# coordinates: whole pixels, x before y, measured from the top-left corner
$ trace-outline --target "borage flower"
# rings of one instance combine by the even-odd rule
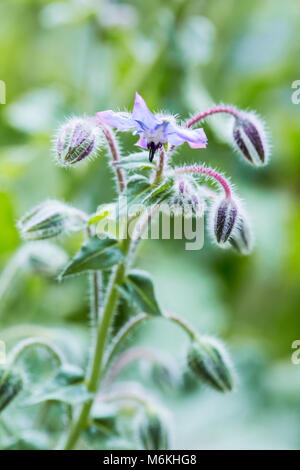
[[[137,92],[135,96],[135,101],[132,113],[116,112],[109,110],[97,113],[97,116],[101,122],[115,128],[119,131],[132,131],[134,135],[139,135],[140,137],[136,145],[149,150],[149,157],[150,163],[153,159],[156,151],[164,144],[168,143],[173,146],[178,146],[186,142],[193,148],[206,148],[207,139],[203,129],[191,129],[178,126],[174,117],[160,114],[153,114],[148,108],[142,97]]]

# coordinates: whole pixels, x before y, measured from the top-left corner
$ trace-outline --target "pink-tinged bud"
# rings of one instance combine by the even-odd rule
[[[201,217],[204,212],[204,202],[200,195],[200,191],[196,184],[193,180],[188,177],[180,177],[180,179],[177,179],[174,186],[174,191],[172,197],[170,201],[170,207],[174,213],[174,214],[178,213],[178,215],[182,214],[186,217]]]
[[[68,120],[59,130],[55,146],[56,160],[59,165],[65,167],[76,164],[88,158],[92,158],[96,156],[102,140],[102,131],[91,119],[75,117]]]
[[[236,203],[230,198],[225,198],[215,204],[212,209],[214,235],[216,239],[217,243],[222,244],[226,243],[233,232],[237,219],[238,213],[238,209]]]
[[[240,117],[235,119],[233,130],[233,136],[236,149],[241,155],[244,158],[251,164],[255,166],[261,166],[267,164],[269,157],[269,146],[264,124],[254,113],[241,113]]]
[[[249,224],[247,220],[244,215],[240,215],[238,223],[236,229],[232,235],[229,240],[230,245],[238,252],[242,254],[249,254],[253,247],[253,238],[251,229]]]

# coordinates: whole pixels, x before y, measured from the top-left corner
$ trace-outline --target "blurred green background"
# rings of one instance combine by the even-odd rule
[[[166,109],[185,118],[215,102],[231,103],[241,108],[252,109],[264,117],[270,130],[273,151],[270,164],[265,168],[257,170],[242,162],[228,145],[223,119],[219,117],[205,123],[209,144],[207,150],[193,151],[185,144],[175,157],[177,163],[203,161],[230,176],[245,204],[252,220],[256,241],[255,251],[248,257],[241,257],[232,252],[218,249],[206,238],[204,249],[198,252],[185,251],[183,241],[146,241],[139,252],[136,264],[152,272],[161,306],[185,317],[202,332],[214,334],[225,340],[234,359],[240,382],[236,392],[224,396],[202,387],[171,395],[159,391],[138,367],[127,368],[124,378],[139,377],[171,411],[173,418],[173,447],[190,449],[245,448],[287,449],[300,447],[300,366],[291,364],[292,342],[300,337],[300,241],[300,105],[291,104],[292,82],[300,78],[300,6],[298,0],[183,0],[120,1],[97,0],[54,2],[43,0],[2,0],[0,6],[0,79],[5,81],[7,89],[6,104],[0,106],[0,263],[2,271],[22,243],[15,227],[16,220],[33,206],[47,198],[62,199],[92,213],[100,203],[112,201],[114,185],[104,152],[93,162],[68,171],[55,166],[51,149],[53,133],[66,116],[95,112],[106,109],[131,108],[135,90],[139,91],[152,109]],[[88,283],[85,277],[76,277],[61,284],[18,266],[1,276],[0,339],[7,342],[8,349],[16,340],[29,334],[45,334],[69,345],[68,355],[84,364],[88,347]],[[157,320],[142,327],[133,342],[170,352],[179,364],[183,361],[186,344],[185,335],[174,326]],[[79,236],[57,241],[72,255],[82,241]],[[122,135],[124,152],[129,152],[136,139],[129,135]]]

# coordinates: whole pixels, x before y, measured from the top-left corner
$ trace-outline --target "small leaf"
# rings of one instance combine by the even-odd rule
[[[71,405],[76,405],[90,400],[93,396],[87,389],[87,387],[83,384],[77,384],[59,388],[46,390],[33,396],[32,396],[23,403],[24,406],[29,406],[33,405],[47,401],[57,401],[67,403]]]
[[[108,217],[115,213],[115,206],[114,202],[109,204],[105,204],[100,206],[94,214],[90,217],[89,221],[89,225],[95,224]]]
[[[149,152],[136,152],[138,153],[134,153],[129,156],[125,158],[123,158],[117,162],[114,163],[115,166],[124,168],[124,169],[129,171],[132,170],[138,169],[142,170],[151,169],[155,169],[155,164],[150,162],[149,159]]]
[[[151,315],[161,315],[161,311],[156,299],[154,289],[153,283],[151,278],[147,272],[140,270],[132,270],[128,275],[124,283],[119,289],[121,293],[126,299],[134,302],[142,311]]]
[[[108,268],[116,264],[120,263],[124,260],[124,256],[120,248],[116,239],[108,238],[101,239],[96,236],[94,236],[82,245],[79,251],[69,263],[60,275],[60,279],[70,275],[90,270],[100,270]]]

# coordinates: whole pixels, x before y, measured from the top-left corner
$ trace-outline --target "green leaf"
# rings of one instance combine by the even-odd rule
[[[91,225],[97,223],[106,218],[113,215],[115,211],[115,204],[113,203],[109,203],[111,204],[105,204],[98,207],[97,211],[90,217],[89,221],[89,225]]]
[[[156,299],[154,288],[152,280],[150,276],[147,272],[140,270],[132,270],[128,275],[125,281],[122,286],[119,286],[119,289],[122,295],[130,301],[134,302],[142,311],[151,315],[161,315],[161,311]]]
[[[90,270],[100,270],[108,268],[116,264],[120,263],[125,259],[122,251],[118,245],[118,241],[113,238],[107,238],[101,239],[96,236],[94,236],[82,245],[79,251],[68,264],[58,278],[62,279],[67,276]]]
[[[78,384],[54,389],[49,388],[49,389],[35,395],[24,401],[23,406],[29,406],[41,403],[47,401],[57,401],[66,403],[72,405],[76,405],[90,400],[93,396],[87,389],[86,385],[82,384]]]
[[[136,152],[138,153],[134,153],[129,156],[125,158],[120,159],[119,161],[114,163],[115,166],[124,168],[124,169],[129,171],[138,169],[140,170],[153,169],[157,168],[155,164],[150,162],[149,159],[149,152]]]
[[[120,205],[119,210],[119,217],[125,215],[127,207],[134,204],[142,204],[146,206],[157,204],[161,203],[169,197],[170,197],[173,191],[174,179],[172,176],[169,177],[161,183],[156,185],[150,184],[149,179],[142,175],[134,175],[129,179],[126,190],[124,193],[126,200],[124,198],[124,203]]]
[[[106,404],[99,402],[95,402],[94,406],[93,406],[91,415],[92,415],[93,424],[99,429],[103,432],[108,434],[118,434],[117,427],[117,409],[114,405],[110,404]]]

